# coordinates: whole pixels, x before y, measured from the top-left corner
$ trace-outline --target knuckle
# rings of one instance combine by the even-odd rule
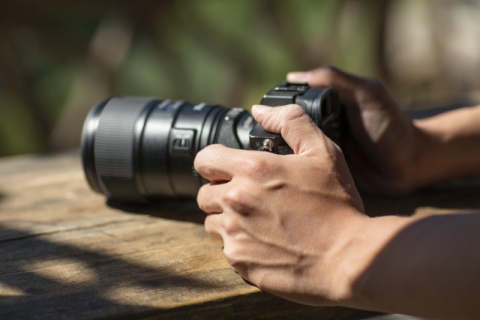
[[[318,69],[321,73],[321,75],[325,80],[330,81],[335,78],[338,74],[339,70],[336,68],[330,65],[327,65],[323,66]]]
[[[229,207],[235,210],[243,207],[243,197],[241,193],[238,189],[234,188],[226,192],[223,196],[223,202]]]
[[[331,65],[327,64],[328,65],[325,65],[319,68],[322,70],[326,73],[332,74],[332,75],[338,72],[338,69],[335,67]]]
[[[204,225],[206,232],[210,234],[214,234],[215,232],[214,224],[212,222],[212,216],[207,216],[205,220]]]
[[[245,192],[241,190],[237,189],[232,189],[224,194],[222,201],[224,206],[229,208],[236,213],[242,215],[247,215],[254,209],[252,204],[254,200]]]
[[[236,235],[240,230],[240,228],[237,222],[233,219],[225,219],[224,222],[224,230],[227,235],[232,236]]]
[[[210,145],[204,148],[197,153],[194,160],[194,166],[198,173],[204,172],[210,168],[210,165],[212,157],[222,151],[223,148],[225,148],[224,146],[217,144],[213,144],[215,145]]]
[[[292,126],[296,126],[301,122],[307,121],[307,122],[311,121],[310,117],[307,115],[305,111],[301,106],[297,105],[292,105],[286,109],[285,113],[285,117],[282,124],[282,135],[288,135],[288,131],[290,130]]]
[[[198,172],[202,172],[206,169],[208,161],[208,150],[204,149],[198,152],[194,160],[194,166],[197,171]]]
[[[208,185],[205,185],[201,186],[197,194],[197,201],[199,202],[206,198],[206,194],[208,191],[207,189]]]
[[[204,153],[205,152],[201,151],[200,152],[199,151],[195,157],[194,162],[194,167],[195,167],[198,172],[200,170],[204,161],[203,159],[204,155]]]
[[[207,212],[206,200],[208,199],[207,193],[208,193],[206,189],[207,185],[205,185],[200,188],[197,195],[197,202],[199,207],[202,211]]]
[[[224,148],[224,146],[219,144],[212,144],[207,146],[202,149],[197,153],[197,158],[200,154],[200,156],[206,157],[210,156],[211,153],[216,153],[220,151]]]
[[[373,87],[379,88],[383,88],[383,85],[381,81],[376,78],[368,78],[369,81]]]
[[[335,73],[339,71],[340,70],[332,65],[328,64],[325,65],[321,67],[321,68],[329,72]]]
[[[257,157],[253,158],[245,159],[243,165],[243,170],[246,175],[254,177],[257,176],[263,176],[268,168],[268,164],[266,160],[261,157]]]
[[[198,207],[204,212],[209,213],[212,211],[210,206],[209,208],[209,204],[211,204],[215,197],[209,192],[210,185],[204,185],[198,190],[197,199]]]
[[[295,118],[303,116],[305,113],[304,109],[299,105],[297,104],[292,104],[291,106],[290,104],[286,111],[287,115],[292,116],[290,117]]]
[[[286,122],[301,118],[305,116],[306,114],[303,108],[300,106],[296,104],[291,104],[293,105],[288,105],[286,109],[285,110],[284,116],[285,120],[284,121]]]
[[[364,86],[365,90],[370,92],[375,95],[378,95],[383,93],[385,89],[384,88],[383,84],[377,79],[373,78],[367,78],[366,80],[365,78]]]
[[[240,256],[239,251],[235,245],[233,244],[229,244],[224,247],[224,254],[227,261],[230,266],[237,271],[242,268],[242,264],[243,265],[239,256]]]
[[[208,213],[205,206],[202,206],[199,202],[198,206],[200,210],[206,213]]]
[[[199,209],[206,213],[208,213],[208,209],[206,205],[202,201],[198,200],[197,201]]]

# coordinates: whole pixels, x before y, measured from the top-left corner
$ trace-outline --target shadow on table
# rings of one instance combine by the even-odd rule
[[[129,312],[136,312],[152,308],[147,306],[153,302],[147,299],[172,299],[166,295],[173,292],[188,293],[191,288],[208,288],[221,290],[221,284],[201,279],[197,277],[179,274],[175,265],[171,266],[163,263],[150,267],[123,259],[123,255],[94,251],[95,247],[91,242],[86,249],[67,244],[77,231],[73,231],[63,238],[53,235],[37,236],[0,226],[0,232],[14,232],[19,235],[19,239],[0,242],[0,319],[30,319],[37,317],[43,319],[82,319]],[[128,298],[133,293],[144,297],[144,300]],[[134,301],[138,303],[130,305],[127,301]],[[169,291],[163,290],[169,287]]]
[[[146,204],[139,204],[125,203],[108,199],[107,204],[108,206],[128,213],[147,214],[156,217],[173,220],[193,222],[199,224],[203,224],[205,219],[206,215],[202,210],[200,210],[196,202],[185,200],[181,201],[167,200],[163,200]]]

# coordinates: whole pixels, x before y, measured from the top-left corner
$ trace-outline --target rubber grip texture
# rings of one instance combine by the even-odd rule
[[[95,165],[100,184],[104,192],[109,196],[115,198],[136,198],[140,196],[135,180],[134,174],[135,148],[135,128],[136,122],[143,110],[152,99],[148,98],[122,97],[124,98],[114,98],[109,101],[102,112],[96,133],[94,145]]]

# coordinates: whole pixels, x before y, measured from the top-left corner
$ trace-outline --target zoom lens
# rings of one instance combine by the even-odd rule
[[[199,151],[210,144],[219,143],[232,148],[247,149],[249,145],[249,133],[255,124],[251,115],[243,109],[227,109],[220,106],[203,104],[196,105],[181,101],[159,100],[148,98],[124,97],[113,98],[98,105],[90,112],[85,122],[82,137],[82,160],[88,183],[94,190],[114,199],[133,202],[142,202],[159,198],[194,198],[202,184],[206,182],[195,170],[193,164],[195,156]]]

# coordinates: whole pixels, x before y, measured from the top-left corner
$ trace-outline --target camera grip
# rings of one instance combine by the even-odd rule
[[[257,124],[250,132],[250,149],[254,150],[265,151],[278,154],[293,154],[293,151],[288,145],[280,134],[272,133],[265,130],[261,125]]]

